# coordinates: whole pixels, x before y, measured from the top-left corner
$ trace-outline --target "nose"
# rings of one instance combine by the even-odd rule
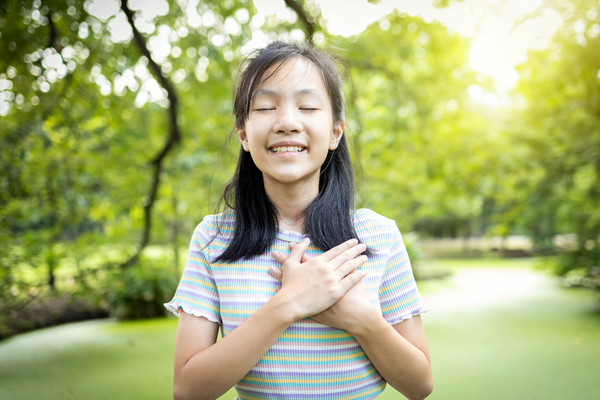
[[[276,122],[273,127],[274,131],[277,133],[283,134],[298,133],[302,132],[303,128],[301,116],[298,110],[295,105],[284,105],[286,106],[279,107],[277,111],[277,118]]]

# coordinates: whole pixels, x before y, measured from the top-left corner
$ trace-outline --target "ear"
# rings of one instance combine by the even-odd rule
[[[337,147],[343,135],[345,126],[345,122],[342,120],[335,124],[334,127],[331,137],[330,141],[329,150],[335,150]]]
[[[248,140],[246,134],[244,130],[238,127],[236,127],[236,128],[238,132],[238,137],[242,145],[242,146],[246,152],[249,152],[249,147]]]

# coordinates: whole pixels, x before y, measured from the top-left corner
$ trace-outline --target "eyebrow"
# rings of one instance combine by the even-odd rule
[[[269,89],[257,89],[252,96],[251,100],[258,96],[281,97],[281,92]],[[305,89],[301,89],[293,92],[294,96],[315,95],[322,97],[321,93],[317,89],[307,88]]]

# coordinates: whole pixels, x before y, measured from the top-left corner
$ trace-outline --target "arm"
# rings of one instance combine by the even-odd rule
[[[410,399],[424,399],[433,391],[433,381],[427,341],[421,318],[418,314],[397,324],[390,325],[367,298],[362,281],[348,291],[338,302],[328,309],[311,317],[321,323],[347,331],[356,339],[371,362],[386,381],[398,391]],[[284,273],[273,267],[270,272],[277,279],[283,279]],[[285,262],[285,257],[277,252],[272,255],[281,263]],[[304,253],[301,260],[306,263],[310,258]],[[290,247],[295,248],[294,244],[290,243]]]
[[[365,249],[355,241],[349,241],[306,263],[300,263],[301,256],[308,247],[310,241],[306,240],[298,245],[284,265],[286,276],[278,293],[223,339],[215,343],[218,327],[217,323],[182,313],[176,339],[174,381],[174,398],[178,400],[199,399],[215,399],[228,390],[242,379],[272,346],[285,330],[295,321],[320,312],[331,306],[364,277],[364,273],[352,273],[367,260],[355,257]]]
[[[428,345],[421,318],[417,315],[392,326],[385,319],[374,310],[350,326],[349,333],[353,335],[359,343],[372,363],[384,379],[393,387],[409,399],[424,399],[433,391],[433,382]]]
[[[274,298],[268,302],[222,340],[215,343],[219,325],[202,317],[197,317],[181,312],[176,338],[175,353],[173,398],[178,400],[199,399],[216,399],[240,381],[269,349],[294,320],[286,310],[286,299]]]

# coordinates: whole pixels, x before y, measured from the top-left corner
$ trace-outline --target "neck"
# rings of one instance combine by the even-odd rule
[[[302,233],[303,223],[304,222],[303,213],[307,206],[315,199],[318,194],[319,175],[307,182],[302,182],[286,184],[279,182],[273,182],[264,175],[265,190],[270,200],[276,208],[278,212],[279,218],[278,224],[280,228],[292,231],[296,231]]]

